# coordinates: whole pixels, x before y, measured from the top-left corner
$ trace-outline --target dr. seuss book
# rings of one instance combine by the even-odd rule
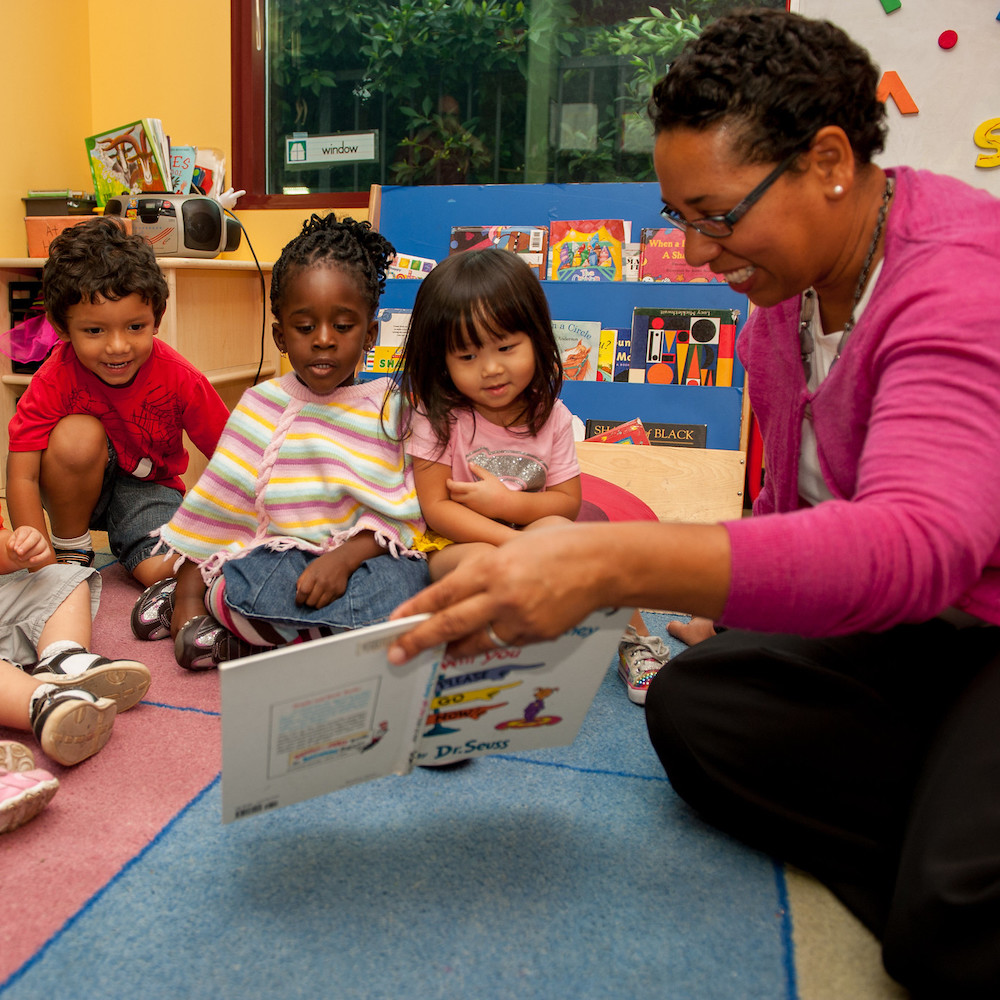
[[[475,249],[494,247],[518,254],[533,269],[540,279],[545,278],[549,233],[546,226],[524,225],[520,226],[455,226],[450,230],[449,255]]]
[[[585,427],[585,440],[600,443],[626,443],[640,445],[650,445],[649,439],[641,419],[637,418],[624,423],[587,419]]]
[[[423,616],[388,622],[220,664],[222,735],[222,822],[245,818],[380,777],[406,774],[416,765],[446,764],[469,757],[566,745],[573,741],[608,668],[632,609],[596,612],[552,642],[495,649],[477,656],[457,659],[445,656],[443,646],[422,653],[402,666],[389,665],[385,653],[394,638],[413,627]]]
[[[145,192],[172,192],[169,162],[169,146],[159,119],[145,118],[86,138],[85,143],[98,206],[103,207],[111,197],[124,194],[139,194]]]
[[[564,379],[572,381],[596,381],[597,376],[601,331],[600,321],[552,320],[553,333],[559,350],[563,367]]]
[[[732,386],[736,329],[738,314],[737,310],[725,310],[637,307],[633,311],[631,368],[629,382],[706,386]]]
[[[674,227],[660,228],[645,228],[641,230],[638,270],[638,281],[685,282],[700,282],[725,281],[724,276],[713,273],[708,266],[693,266],[687,263],[684,252],[685,233]]]
[[[622,248],[626,238],[626,225],[624,220],[552,220],[549,229],[549,276],[552,280],[571,281],[595,281],[622,280]]]

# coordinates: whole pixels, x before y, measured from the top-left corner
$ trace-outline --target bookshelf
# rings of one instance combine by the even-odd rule
[[[210,259],[158,258],[168,285],[169,297],[158,336],[203,371],[231,410],[244,390],[252,384],[260,364],[262,379],[272,376],[279,370],[279,355],[271,336],[268,300],[271,264],[262,264],[264,290],[262,299],[261,276],[253,262]],[[11,359],[0,353],[0,443],[4,460],[0,465],[0,489],[6,489],[6,458],[8,447],[8,426],[18,399],[31,380],[31,375],[12,373]],[[34,258],[0,258],[0,330],[11,326],[9,289],[11,282],[40,280],[44,259]],[[188,487],[194,483],[207,463],[189,441],[185,442],[192,460],[184,479]]]

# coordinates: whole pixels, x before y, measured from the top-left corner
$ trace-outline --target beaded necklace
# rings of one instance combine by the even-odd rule
[[[893,190],[893,179],[887,177],[875,228],[855,289],[850,315],[845,323],[831,366],[839,359],[850,334],[855,326],[855,313],[868,281],[878,244],[882,235]],[[807,385],[812,375],[812,356],[815,346],[811,330],[817,299],[815,290],[811,287],[802,292],[800,307],[799,330],[801,358]]]

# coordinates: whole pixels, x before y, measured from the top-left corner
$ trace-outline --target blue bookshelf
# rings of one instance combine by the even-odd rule
[[[641,228],[661,226],[659,189],[655,183],[630,184],[490,185],[406,187],[382,187],[373,202],[372,221],[401,253],[442,260],[446,255],[452,226],[506,223],[546,225],[555,219],[621,218],[632,222],[633,240],[637,241]],[[611,382],[565,382],[561,397],[571,411],[585,421],[589,419],[625,421],[638,417],[648,422],[707,424],[707,447],[734,450],[740,448],[744,373],[737,359],[732,387],[665,386]],[[630,328],[633,307],[672,307],[690,309],[733,309],[738,312],[737,339],[747,316],[748,300],[723,283],[542,282],[554,320],[599,320],[604,328]],[[416,280],[390,280],[380,305],[394,309],[411,309],[418,285]]]

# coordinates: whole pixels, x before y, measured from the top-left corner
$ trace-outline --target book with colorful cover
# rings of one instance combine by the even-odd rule
[[[560,354],[563,366],[564,379],[568,381],[597,381],[601,331],[600,321],[553,320],[552,324],[553,332]]]
[[[449,255],[471,250],[494,247],[518,254],[533,269],[540,279],[545,278],[549,235],[548,227],[532,225],[500,225],[496,226],[455,226],[450,230]]]
[[[617,343],[617,329],[601,329],[598,353],[597,381],[612,381],[614,376],[614,362]]]
[[[390,262],[386,272],[387,278],[423,279],[437,264],[436,260],[408,254],[397,253]]]
[[[642,228],[640,236],[640,248],[638,266],[638,280],[648,282],[722,282],[726,279],[721,275],[713,273],[708,266],[693,266],[687,263],[684,252],[685,233],[674,227],[659,228]]]
[[[190,195],[194,175],[197,151],[197,147],[170,145],[170,161],[171,189],[175,195]]]
[[[630,327],[625,329],[620,328],[615,331],[615,350],[612,371],[612,380],[618,382],[628,382],[630,374],[632,350],[632,331]]]
[[[396,308],[384,307],[377,312],[378,332],[376,344],[366,352],[362,372],[383,375],[390,374],[395,371],[401,356],[410,321],[412,310],[408,308]]]
[[[446,657],[443,646],[426,651],[400,667],[387,663],[386,652],[393,639],[413,627],[423,616],[386,622],[220,664],[222,736],[222,822],[240,820],[376,778],[409,773],[415,765],[431,766],[494,753],[543,749],[572,743],[609,668],[632,609],[598,611],[551,642],[495,649],[473,657]]]
[[[169,162],[169,146],[159,118],[145,118],[84,138],[98,207],[105,206],[109,198],[124,194],[139,194],[149,192],[172,192]]]
[[[628,422],[620,423],[613,421],[608,421],[588,419],[585,426],[585,441],[589,441],[601,443],[627,443],[639,445],[649,445],[650,441],[648,435],[641,419],[636,418]]]
[[[599,281],[622,280],[622,251],[626,236],[626,225],[624,220],[605,219],[601,220],[553,220],[549,227],[549,276],[552,280],[569,281]]]
[[[738,310],[727,310],[637,307],[633,310],[632,349],[629,378],[630,382],[703,386],[732,386]]]

